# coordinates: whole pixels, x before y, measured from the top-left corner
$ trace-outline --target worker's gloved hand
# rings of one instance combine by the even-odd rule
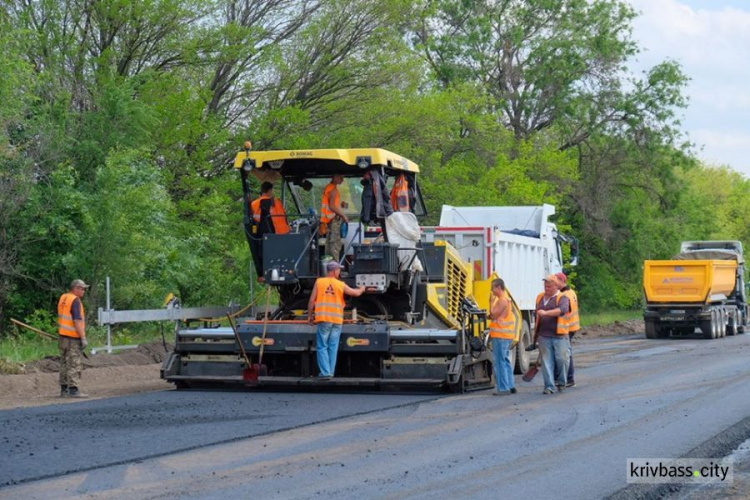
[[[86,338],[82,338],[84,339],[81,339],[81,345],[82,349],[86,349],[88,345],[88,342]]]
[[[525,350],[525,351],[530,352],[535,350],[538,348],[538,344],[535,342],[526,347]]]

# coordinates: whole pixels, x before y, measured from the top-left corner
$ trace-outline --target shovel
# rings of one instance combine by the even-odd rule
[[[239,346],[246,365],[245,369],[243,371],[243,380],[247,382],[257,382],[258,378],[258,372],[257,365],[253,365],[248,357],[238,333],[233,318],[228,313],[227,318],[232,329],[236,340]]]
[[[522,380],[526,382],[531,382],[538,372],[541,364],[541,352],[540,352],[534,365],[529,368],[526,373],[522,376]]]
[[[540,349],[537,358],[536,363],[531,367],[527,371],[522,377],[522,381],[529,382],[535,377],[539,370],[541,363],[541,350],[538,346],[538,341],[540,324],[538,320],[535,325],[533,341],[533,345],[537,346],[538,349]]]

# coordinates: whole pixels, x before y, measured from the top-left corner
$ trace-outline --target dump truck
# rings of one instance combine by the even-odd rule
[[[454,246],[465,260],[474,266],[475,275],[486,277],[495,274],[503,278],[507,286],[513,290],[513,295],[522,315],[522,329],[518,343],[511,352],[517,373],[525,373],[529,367],[532,355],[525,350],[532,342],[531,334],[535,325],[536,296],[543,290],[542,281],[545,276],[563,271],[564,266],[571,267],[577,265],[578,243],[576,238],[560,233],[551,219],[555,214],[555,207],[548,204],[537,206],[512,206],[462,207],[443,205],[439,226],[422,228],[422,239],[425,244],[442,240]],[[563,251],[564,243],[570,247],[570,257],[565,261]]]
[[[742,244],[738,241],[686,241],[681,244],[681,251],[670,260],[646,260],[644,264],[643,285],[646,304],[644,315],[646,337],[652,339],[673,336],[685,336],[694,334],[697,327],[705,339],[713,339],[744,332],[748,323],[747,292],[745,282],[744,261]]]
[[[458,391],[491,386],[492,363],[486,342],[491,281],[497,273],[478,273],[451,243],[439,240],[425,246],[420,243],[418,220],[426,215],[418,178],[419,166],[399,155],[380,148],[254,151],[248,147],[236,155],[234,165],[240,176],[244,194],[245,232],[251,252],[262,250],[261,276],[277,297],[278,305],[270,314],[239,318],[236,328],[208,324],[197,327],[182,325],[177,328],[174,351],[165,360],[161,370],[162,378],[184,388],[210,383],[236,383],[256,387],[281,386],[302,388],[323,386],[368,387],[430,387]],[[352,287],[365,286],[367,291],[361,296],[347,300],[335,376],[330,380],[320,380],[316,358],[316,328],[308,323],[307,305],[316,279],[323,274],[325,239],[321,230],[321,197],[333,175],[342,175],[344,180],[338,187],[343,209],[350,220],[340,263],[345,266],[340,278]],[[251,178],[273,182],[287,213],[289,233],[258,233],[248,209],[253,198]],[[408,211],[394,210],[386,199],[396,180],[408,187]],[[517,318],[516,338],[520,336],[522,322],[517,302],[511,302]]]

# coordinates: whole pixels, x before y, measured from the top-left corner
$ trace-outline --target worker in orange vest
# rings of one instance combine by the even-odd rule
[[[494,369],[496,388],[492,395],[516,394],[513,370],[510,360],[510,348],[515,337],[516,321],[510,301],[507,295],[505,282],[499,278],[492,281],[491,289],[493,302],[490,308],[490,335],[494,357]]]
[[[394,211],[409,212],[410,210],[409,202],[408,183],[404,174],[399,174],[396,178],[390,195],[391,199],[391,204]]]
[[[568,297],[560,293],[561,284],[559,280],[554,274],[550,274],[544,280],[544,292],[538,295],[536,302],[536,313],[540,351],[542,362],[542,371],[545,385],[544,394],[550,394],[563,391],[567,384],[567,375],[569,362],[570,348],[568,335],[569,327],[567,316],[570,310],[570,301]]]
[[[60,397],[84,398],[88,396],[80,391],[79,387],[83,368],[82,360],[83,350],[87,347],[88,343],[86,336],[85,319],[85,311],[81,300],[89,286],[82,280],[76,279],[71,282],[70,291],[61,296],[58,303],[58,326],[60,359],[59,376],[59,381],[61,389]]]
[[[274,187],[272,183],[268,182],[263,182],[261,186],[261,196],[251,203],[251,210],[254,222],[260,235],[269,233],[282,234],[288,234],[290,230],[287,219],[287,215],[281,201],[275,197],[273,191]]]
[[[341,202],[338,186],[343,183],[344,175],[334,175],[331,181],[325,188],[322,199],[321,214],[321,227],[319,233],[326,236],[325,253],[331,257],[336,261],[339,261],[342,247],[341,232],[342,221],[348,223],[348,218],[342,209],[347,207],[346,203]]]
[[[272,183],[266,181],[261,184],[261,196],[250,203],[250,209],[253,221],[253,233],[251,241],[251,247],[254,263],[260,280],[262,281],[263,269],[263,235],[268,234],[288,234],[290,231],[285,210],[281,201],[275,197],[273,191],[274,187]]]
[[[342,266],[337,261],[329,261],[326,266],[327,276],[318,278],[315,283],[308,304],[308,323],[317,325],[317,358],[319,369],[319,378],[323,380],[330,380],[334,375],[340,336],[343,324],[345,301],[345,295],[357,297],[363,294],[365,290],[364,286],[353,289],[339,279]]]
[[[558,272],[556,276],[560,282],[561,286],[560,293],[568,297],[570,304],[570,310],[564,319],[567,323],[568,327],[568,333],[570,344],[569,367],[567,377],[567,387],[575,387],[576,385],[574,377],[575,373],[572,351],[572,343],[575,333],[580,330],[580,322],[578,300],[577,294],[567,283],[567,276],[562,272]]]

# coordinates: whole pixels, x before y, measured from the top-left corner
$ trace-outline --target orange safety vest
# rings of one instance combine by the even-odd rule
[[[271,220],[276,234],[287,234],[291,232],[286,217],[286,213],[281,202],[278,198],[275,198],[269,212],[270,212]],[[253,219],[258,226],[261,221],[261,203],[264,199],[269,201],[270,197],[266,195],[262,195],[251,203],[251,208]]]
[[[515,336],[515,316],[512,305],[507,298],[505,299],[509,301],[507,313],[503,318],[497,318],[492,320],[490,324],[490,337],[494,338],[514,340]]]
[[[331,182],[326,187],[323,194],[321,210],[321,222],[328,224],[333,220],[336,215],[331,209],[329,205],[330,196],[331,192],[335,190],[334,201],[334,206],[339,209],[341,204],[340,199],[340,194],[335,183]]]
[[[556,333],[559,335],[567,335],[569,332],[569,323],[568,318],[570,315],[569,313],[565,315],[557,317],[557,326]],[[536,301],[537,309],[539,309],[541,305],[542,299],[544,297],[544,293],[540,293],[537,297]],[[560,300],[563,295],[561,292],[556,295],[556,305],[559,306]]]
[[[343,324],[345,302],[344,293],[345,283],[335,278],[325,277],[318,278],[315,284],[317,292],[315,306],[315,323],[328,322],[335,324]]]
[[[78,297],[72,293],[65,293],[60,298],[58,304],[58,335],[76,338],[81,338],[75,327],[75,323],[72,316],[72,307],[73,303]],[[85,313],[82,301],[81,302],[81,314],[84,319],[85,317]]]
[[[391,191],[391,205],[395,211],[410,212],[409,206],[408,185],[404,174],[400,174],[396,179],[393,187]]]
[[[561,293],[569,298],[570,306],[570,311],[566,316],[567,320],[568,330],[570,333],[574,333],[580,330],[579,308],[577,294],[571,289],[569,289]]]

